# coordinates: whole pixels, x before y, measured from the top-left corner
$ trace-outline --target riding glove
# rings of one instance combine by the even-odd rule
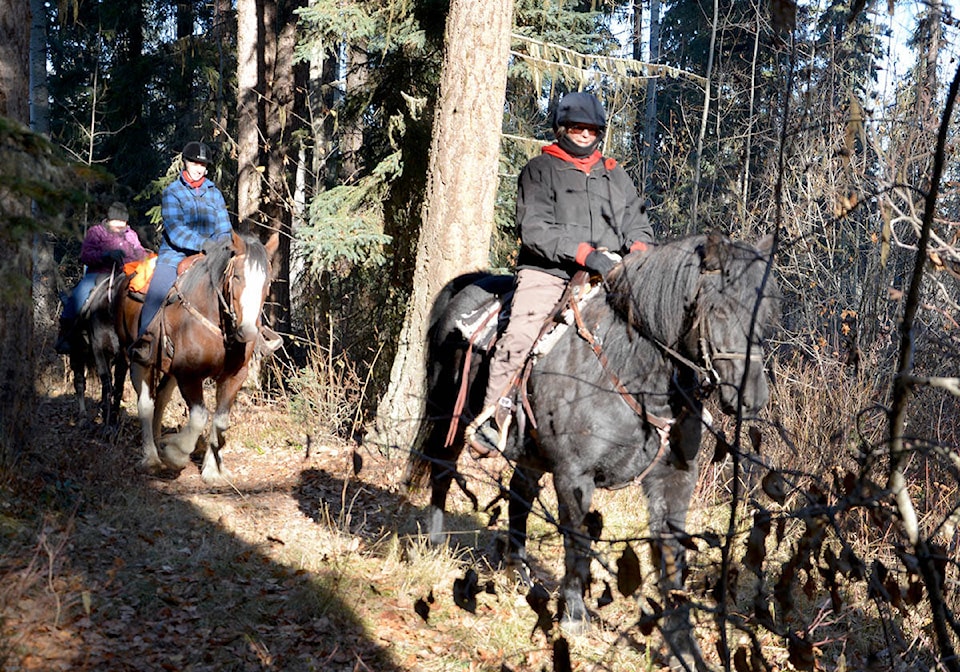
[[[588,254],[584,260],[583,265],[592,272],[598,274],[604,278],[621,260],[620,256],[605,250],[595,250]]]
[[[103,254],[102,259],[104,263],[123,264],[125,260],[125,255],[123,251],[119,249],[114,249]]]

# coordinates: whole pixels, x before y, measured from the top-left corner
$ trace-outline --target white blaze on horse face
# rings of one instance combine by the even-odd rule
[[[240,298],[240,313],[243,319],[237,326],[237,337],[243,342],[248,342],[254,339],[258,333],[257,322],[263,303],[267,278],[265,269],[252,262],[251,257],[246,257],[245,264],[245,283]]]

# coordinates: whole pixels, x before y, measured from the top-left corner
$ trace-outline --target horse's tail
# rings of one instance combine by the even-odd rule
[[[452,356],[454,350],[465,345],[452,324],[461,312],[461,301],[457,301],[464,289],[492,276],[487,273],[476,272],[458,276],[445,285],[436,298],[430,312],[427,339],[425,375],[426,379],[426,411],[420,420],[409,454],[403,481],[408,488],[415,489],[424,485],[433,463],[453,459],[459,454],[461,446],[449,447],[443,439],[451,419],[456,396],[455,384],[461,377],[453,368],[460,361],[458,357]]]

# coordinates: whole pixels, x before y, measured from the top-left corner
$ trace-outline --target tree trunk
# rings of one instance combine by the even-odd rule
[[[49,137],[49,98],[46,67],[47,63],[46,41],[47,13],[45,4],[40,0],[30,0],[32,16],[30,35],[30,128],[36,133]],[[57,273],[51,236],[38,235],[34,237],[33,252],[33,292],[35,333],[53,336],[55,319],[58,314],[59,302],[57,291]],[[53,352],[46,338],[33,339],[37,361],[42,361],[45,351],[52,360]]]
[[[704,87],[704,103],[700,129],[694,161],[694,171],[691,215],[687,227],[687,235],[694,233],[697,229],[702,154],[710,107],[710,93],[712,82],[714,57],[719,15],[718,0],[713,0],[713,17],[707,67],[705,75],[706,81]]]
[[[262,34],[260,29],[261,19],[257,0],[239,0],[237,4],[237,78],[238,82],[237,137],[238,172],[237,181],[237,214],[241,230],[249,229],[249,220],[255,220],[260,206],[261,190],[260,151],[259,132],[260,128],[259,99],[261,79]]]
[[[33,131],[44,136],[49,136],[49,96],[47,80],[47,53],[46,49],[47,33],[47,15],[45,3],[41,0],[30,0],[32,16],[30,39],[30,126]]]
[[[32,261],[29,249],[22,241],[3,235],[0,239],[0,281],[5,290],[0,293],[0,469],[4,472],[10,469],[30,439],[35,396],[34,385],[33,320],[29,283],[23,281],[32,277]],[[25,125],[29,124],[29,54],[31,15],[29,3],[25,0],[0,0],[0,114]],[[29,216],[30,200],[4,192],[3,219]],[[2,221],[0,225],[6,231],[10,231],[10,221]]]
[[[170,88],[173,98],[173,103],[177,111],[175,137],[184,144],[188,141],[197,140],[196,133],[199,112],[194,99],[194,87],[196,75],[194,52],[194,27],[196,19],[195,4],[189,0],[176,0],[176,42],[174,46],[180,66],[171,72]]]
[[[340,146],[342,157],[340,179],[342,183],[349,184],[355,182],[362,167],[360,160],[360,151],[363,141],[363,119],[361,114],[351,115],[347,122],[341,137]],[[362,95],[367,79],[367,63],[366,44],[352,45],[348,48],[348,59],[346,81],[346,91],[348,97]]]
[[[467,0],[452,0],[445,29],[445,52],[428,165],[427,180],[413,288],[393,364],[390,385],[380,403],[375,430],[369,440],[384,445],[410,446],[425,407],[425,345],[431,306],[442,286],[460,273],[487,267],[490,240],[493,231],[507,65],[513,10],[513,2],[472,3]]]
[[[267,87],[265,98],[265,133],[268,149],[265,153],[266,174],[264,184],[268,188],[260,204],[267,228],[280,232],[280,246],[274,268],[275,276],[266,310],[269,325],[282,333],[290,331],[290,245],[294,204],[292,180],[295,166],[292,158],[298,156],[297,132],[302,128],[305,115],[306,64],[295,61],[297,15],[294,11],[303,4],[300,0],[290,3],[277,3],[267,0],[264,23],[265,41],[264,58]]]
[[[657,89],[658,77],[652,77],[647,84],[646,91],[645,130],[643,135],[644,145],[644,192],[648,195],[655,192],[653,180],[657,158]],[[660,0],[651,0],[650,16],[649,63],[657,63],[660,58]]]

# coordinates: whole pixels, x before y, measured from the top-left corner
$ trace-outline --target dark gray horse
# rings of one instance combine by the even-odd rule
[[[590,534],[587,516],[595,488],[613,488],[640,481],[646,496],[655,558],[661,569],[661,587],[668,609],[661,628],[675,658],[690,666],[700,659],[686,612],[670,594],[682,581],[684,550],[675,532],[682,531],[698,474],[697,460],[704,420],[700,400],[705,392],[716,389],[724,413],[751,416],[766,404],[769,392],[761,358],[761,334],[775,320],[777,288],[768,270],[771,238],[755,246],[712,234],[685,238],[629,255],[608,280],[606,297],[590,301],[578,311],[576,322],[535,365],[529,376],[525,438],[508,451],[516,466],[510,482],[509,545],[510,559],[524,565],[527,518],[545,472],[552,472],[565,551],[565,568],[560,597],[562,626],[568,631],[582,631],[589,619],[583,596],[590,582]],[[428,414],[407,468],[407,480],[414,485],[430,473],[431,495],[427,526],[432,541],[443,542],[443,510],[463,446],[463,429],[482,402],[486,375],[486,356],[473,352],[466,381],[468,394],[462,414],[454,412],[467,347],[456,326],[457,319],[510,288],[512,277],[473,275],[456,278],[440,295],[432,311],[428,360]],[[452,416],[460,415],[454,431],[449,430]]]
[[[74,379],[74,386],[80,417],[86,419],[86,377],[88,370],[95,370],[101,382],[100,414],[105,427],[115,429],[119,421],[119,414],[127,368],[126,356],[121,349],[115,326],[113,303],[122,286],[127,286],[124,275],[104,274],[97,282],[80,312],[76,323],[69,337],[71,346],[69,360]]]

